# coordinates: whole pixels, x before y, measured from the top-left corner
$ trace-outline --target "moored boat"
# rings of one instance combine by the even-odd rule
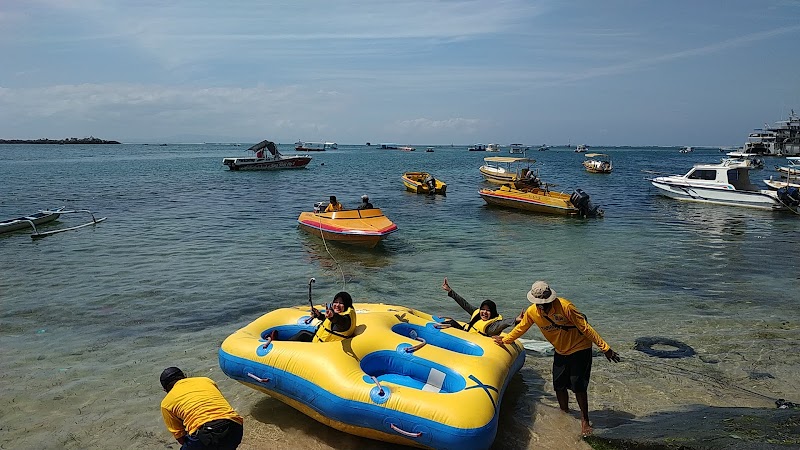
[[[408,307],[370,303],[354,303],[358,326],[353,337],[334,342],[294,342],[285,340],[301,330],[315,331],[320,322],[310,320],[308,306],[277,309],[262,316],[227,337],[222,344],[218,353],[220,367],[227,376],[249,387],[272,396],[323,424],[348,433],[386,442],[417,447],[468,450],[490,448],[496,436],[500,406],[510,379],[524,365],[525,351],[518,342],[501,348],[489,337],[452,328],[439,329],[436,325],[445,320]]]
[[[478,143],[473,145],[468,148],[468,151],[486,151],[486,147],[485,145],[481,143]]]
[[[231,157],[223,159],[223,164],[229,167],[231,171],[246,170],[267,170],[290,169],[301,169],[306,167],[310,162],[312,158],[307,155],[302,155],[286,156],[281,154],[274,143],[268,140],[264,140],[249,148],[248,151],[254,151],[255,157]]]
[[[53,210],[42,210],[34,214],[17,218],[0,221],[0,234],[10,232],[26,229],[32,229],[31,239],[36,239],[67,231],[75,230],[105,221],[107,217],[96,218],[92,212],[88,210],[67,210],[63,207]],[[72,214],[80,214],[85,213],[90,215],[92,220],[86,223],[48,231],[39,231],[36,225],[43,225],[54,221],[63,215]]]
[[[300,141],[295,144],[295,150],[299,152],[308,151],[324,151],[328,148],[325,142],[310,142]]]
[[[784,166],[780,166],[776,167],[777,171],[785,175],[796,177],[800,176],[800,157],[786,157],[788,165]]]
[[[584,157],[588,158],[582,163],[586,170],[591,173],[611,173],[613,167],[610,156],[606,154],[596,153],[587,153]]]
[[[513,143],[509,145],[509,153],[512,154],[525,154],[529,148],[529,147],[522,144],[517,143]]]
[[[761,189],[749,181],[749,168],[722,164],[696,164],[684,175],[659,176],[651,180],[652,185],[659,189],[661,194],[674,199],[734,206],[739,206],[770,210],[776,210],[788,208],[786,202],[780,199],[776,191]]]
[[[679,153],[689,153],[693,152],[693,147],[689,146],[683,146],[679,151]]]
[[[490,205],[541,213],[590,217],[599,217],[604,214],[603,210],[592,204],[589,195],[580,189],[576,189],[572,194],[552,191],[545,186],[539,187],[518,188],[508,185],[503,185],[496,189],[481,189],[478,194]]]
[[[764,160],[757,154],[738,152],[735,151],[726,153],[727,158],[723,158],[721,162],[730,166],[739,166],[751,169],[758,169],[764,167]]]
[[[579,153],[583,153],[587,152],[588,147],[587,146],[583,144],[579,144],[574,151],[575,152]]]
[[[486,146],[486,152],[499,152],[500,150],[500,145],[495,143],[491,143]]]
[[[514,183],[522,180],[527,177],[530,172],[530,166],[535,160],[522,157],[486,157],[483,164],[479,170],[487,181],[496,184],[505,184]]]
[[[42,210],[36,213],[29,215],[11,219],[0,221],[0,233],[6,233],[20,230],[33,228],[35,230],[37,225],[42,225],[57,220],[60,216],[62,208],[55,210]]]
[[[319,236],[324,240],[364,246],[370,248],[374,247],[383,239],[398,229],[396,225],[384,215],[382,211],[378,208],[355,210],[345,210],[333,212],[319,212],[324,204],[318,203],[315,207],[315,212],[302,212],[298,218],[300,228],[314,235]]]
[[[435,178],[430,174],[426,172],[405,172],[401,178],[403,183],[407,190],[419,194],[433,194],[446,195],[447,184]]]

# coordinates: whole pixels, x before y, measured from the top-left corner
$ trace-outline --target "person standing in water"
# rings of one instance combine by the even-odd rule
[[[582,435],[586,436],[592,433],[588,412],[588,388],[592,363],[592,344],[596,345],[609,361],[620,362],[620,357],[589,324],[586,318],[570,301],[556,296],[556,292],[544,281],[535,281],[526,296],[532,305],[527,308],[521,321],[505,336],[497,336],[493,338],[498,345],[510,344],[523,335],[533,324],[537,325],[545,338],[553,345],[555,350],[553,362],[553,383],[560,409],[565,412],[569,412],[568,402],[569,398],[568,389],[574,392],[581,414]]]

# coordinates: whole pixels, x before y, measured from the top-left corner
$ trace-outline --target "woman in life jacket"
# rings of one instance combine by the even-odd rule
[[[496,305],[492,300],[485,300],[481,303],[479,308],[475,308],[469,302],[454,291],[449,285],[446,277],[441,288],[448,292],[448,296],[454,299],[467,313],[471,314],[471,318],[469,322],[464,325],[451,318],[447,318],[442,324],[457,328],[465,331],[478,333],[487,336],[494,336],[498,335],[505,329],[519,323],[521,319],[521,315],[514,318],[505,319],[498,313]]]
[[[313,342],[329,342],[340,341],[353,336],[357,325],[356,313],[353,307],[353,300],[349,293],[342,291],[335,295],[333,301],[324,313],[315,308],[311,308],[311,313],[314,318],[323,321],[314,333],[307,330],[302,330],[286,340],[290,341]]]

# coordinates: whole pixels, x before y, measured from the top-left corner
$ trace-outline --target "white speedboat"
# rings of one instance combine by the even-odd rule
[[[579,153],[583,153],[587,152],[588,147],[586,145],[582,144],[579,144],[574,151],[575,152]]]
[[[787,205],[779,197],[779,192],[761,189],[749,181],[749,168],[721,164],[696,164],[686,175],[676,175],[656,177],[651,180],[652,185],[659,189],[661,194],[675,199],[735,206],[740,206],[771,210],[785,209]]]
[[[500,150],[500,145],[495,143],[492,143],[488,144],[485,151],[488,152],[499,152]]]
[[[727,152],[727,158],[722,159],[722,163],[726,164],[731,167],[735,166],[739,166],[751,169],[759,169],[764,167],[764,159],[757,154],[738,152]]]
[[[247,150],[255,152],[255,157],[232,157],[223,159],[223,164],[229,167],[230,170],[266,170],[289,169],[298,169],[305,168],[310,162],[312,158],[307,155],[284,156],[277,150],[276,146],[272,141],[264,140]],[[269,154],[265,154],[265,150],[269,150]]]
[[[789,176],[796,177],[800,176],[800,157],[787,157],[788,165],[784,166],[776,167],[777,171]]]
[[[529,147],[522,144],[517,143],[513,143],[509,145],[509,153],[512,154],[525,154]]]
[[[693,148],[690,146],[684,146],[686,147],[682,147],[679,151],[679,153],[689,153],[693,152]]]

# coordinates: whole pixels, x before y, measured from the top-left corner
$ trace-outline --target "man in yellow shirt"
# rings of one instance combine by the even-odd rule
[[[589,435],[592,431],[588,415],[588,396],[587,391],[590,377],[592,361],[592,343],[596,344],[609,361],[620,362],[619,356],[588,323],[585,316],[568,300],[557,297],[555,291],[544,281],[536,281],[526,295],[532,305],[528,307],[521,321],[505,336],[495,336],[494,341],[501,346],[512,343],[526,332],[533,324],[537,325],[544,336],[554,347],[553,376],[553,384],[561,411],[569,412],[568,403],[569,399],[567,388],[574,392],[581,414],[582,435]]]
[[[205,377],[195,377],[187,378],[178,367],[169,367],[162,372],[160,379],[163,389],[167,394],[161,403],[161,412],[167,428],[181,445],[181,450],[235,450],[241,442],[243,435],[243,420],[222,395],[213,380]]]
[[[342,204],[338,202],[335,196],[330,196],[329,201],[330,199],[329,203],[324,212],[332,212],[341,211],[344,209]]]

